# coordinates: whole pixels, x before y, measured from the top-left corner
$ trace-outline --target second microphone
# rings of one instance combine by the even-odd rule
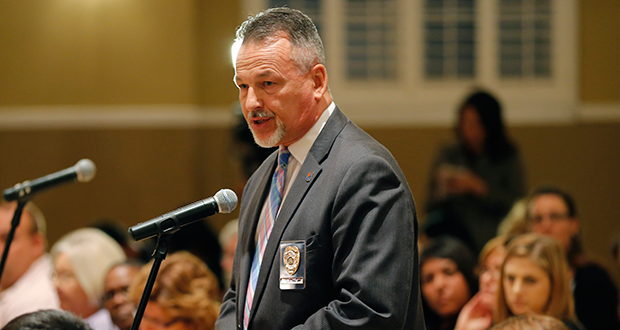
[[[230,213],[236,208],[238,200],[236,195],[231,189],[222,189],[213,196],[196,202],[180,208],[145,222],[136,225],[129,228],[129,233],[136,242],[145,239],[163,234],[174,233],[182,227],[205,218],[218,213]]]

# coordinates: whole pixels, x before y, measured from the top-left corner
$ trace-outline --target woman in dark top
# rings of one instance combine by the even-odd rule
[[[486,242],[495,236],[498,224],[518,198],[525,194],[523,167],[520,154],[515,146],[507,137],[502,119],[500,103],[488,92],[476,92],[469,96],[460,108],[458,118],[458,123],[455,129],[458,142],[443,148],[436,158],[431,170],[427,210],[428,216],[425,228],[429,237],[441,235],[451,235],[457,237],[472,247],[478,253]]]

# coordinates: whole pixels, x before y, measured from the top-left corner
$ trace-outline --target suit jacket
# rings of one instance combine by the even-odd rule
[[[279,211],[265,251],[256,288],[248,329],[425,329],[420,297],[417,240],[417,218],[413,198],[406,180],[397,163],[389,151],[350,121],[337,107],[330,117],[311,148]],[[233,277],[230,290],[225,295],[216,329],[243,329],[243,312],[249,275],[256,244],[254,239],[258,220],[263,203],[269,192],[271,179],[277,162],[276,151],[256,171],[249,180],[243,192],[240,211],[239,238],[234,260]],[[300,241],[306,242],[306,287],[301,290],[280,290],[280,241]]]

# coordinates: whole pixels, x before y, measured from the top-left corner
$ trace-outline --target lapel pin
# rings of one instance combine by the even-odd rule
[[[306,175],[305,180],[307,182],[308,182],[312,179],[313,173],[314,172],[310,172]]]

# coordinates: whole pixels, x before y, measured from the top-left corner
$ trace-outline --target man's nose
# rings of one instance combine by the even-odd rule
[[[244,101],[245,105],[245,108],[249,111],[253,111],[261,108],[262,107],[262,103],[254,88],[249,87],[247,91],[246,97]]]

